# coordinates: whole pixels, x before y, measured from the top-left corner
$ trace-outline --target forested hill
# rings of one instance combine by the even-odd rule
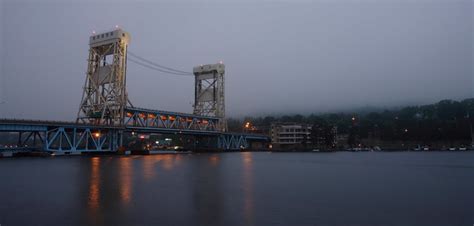
[[[250,122],[259,130],[267,131],[272,123],[284,122],[303,123],[314,125],[318,127],[337,126],[338,134],[349,133],[357,133],[361,138],[365,138],[371,134],[378,134],[379,138],[384,139],[432,140],[459,139],[466,140],[470,139],[470,127],[474,122],[474,98],[470,98],[462,101],[444,100],[434,104],[417,106],[411,106],[405,107],[395,110],[386,110],[374,112],[332,113],[304,115],[297,114],[293,115],[257,117],[256,118],[248,117],[241,119],[228,119],[229,130],[234,131],[242,131],[242,127],[245,122]]]

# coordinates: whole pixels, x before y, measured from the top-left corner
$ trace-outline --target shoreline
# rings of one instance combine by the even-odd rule
[[[344,149],[336,150],[300,150],[268,149],[262,149],[258,150],[244,150],[222,151],[213,150],[183,151],[162,151],[158,150],[148,151],[131,151],[124,153],[98,152],[90,152],[69,154],[67,153],[53,153],[42,151],[21,152],[13,153],[9,153],[6,151],[0,152],[0,158],[11,158],[34,157],[44,158],[53,157],[64,157],[69,156],[86,157],[109,156],[135,156],[158,155],[173,155],[210,153],[215,154],[225,153],[246,152],[257,152],[280,153],[326,153],[349,152],[405,152],[446,153],[457,153],[474,152],[474,149],[458,150],[443,150],[439,149],[421,150],[412,150],[392,149],[370,150],[342,150]]]

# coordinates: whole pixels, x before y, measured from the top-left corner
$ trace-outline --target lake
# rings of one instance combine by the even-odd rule
[[[300,153],[234,152],[227,153],[169,154],[141,156],[77,156],[42,158],[18,158],[0,159],[0,226],[20,225],[272,225],[474,225],[474,152],[370,152]]]

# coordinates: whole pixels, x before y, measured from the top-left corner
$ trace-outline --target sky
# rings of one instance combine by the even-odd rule
[[[87,68],[88,40],[93,31],[108,31],[118,25],[131,34],[130,51],[154,62],[181,70],[192,71],[192,66],[216,63],[222,60],[226,66],[226,112],[229,117],[295,113],[327,112],[367,106],[382,107],[433,103],[445,99],[461,100],[474,97],[473,0],[363,0],[277,1],[263,0],[181,1],[39,0],[0,0],[0,118],[15,118],[57,120],[74,120],[78,111]],[[194,78],[163,74],[129,62],[127,74],[127,91],[133,104],[138,107],[191,113],[194,91]]]

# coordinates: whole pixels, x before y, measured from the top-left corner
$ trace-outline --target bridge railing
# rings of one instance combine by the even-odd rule
[[[78,123],[70,121],[64,121],[42,120],[20,119],[11,118],[9,119],[0,119],[0,125],[25,125],[32,126],[30,125],[41,126],[55,126],[76,127],[86,127],[90,128],[94,127],[101,128],[116,129],[121,127],[116,126],[106,125],[89,124],[85,123]]]

